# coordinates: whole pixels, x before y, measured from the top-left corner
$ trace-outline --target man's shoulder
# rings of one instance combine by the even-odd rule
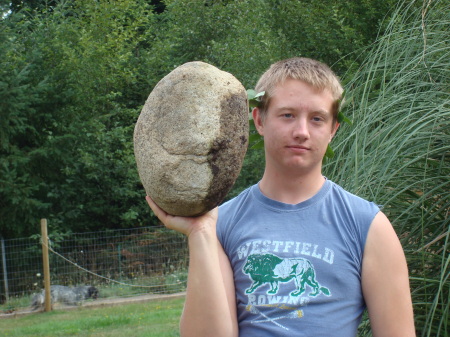
[[[369,198],[364,197],[359,194],[358,195],[358,191],[352,191],[332,181],[330,181],[332,191],[334,192],[334,195],[342,195],[352,199],[361,201],[366,202],[372,202],[367,199]]]
[[[338,184],[331,182],[331,196],[335,202],[339,205],[343,203],[352,208],[352,210],[357,212],[360,211],[368,211],[371,213],[379,211],[380,206],[374,202],[363,196],[360,196],[357,191],[355,192],[350,191]]]

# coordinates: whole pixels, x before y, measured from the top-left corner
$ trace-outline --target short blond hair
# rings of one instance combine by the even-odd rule
[[[333,108],[332,112],[335,122],[339,111],[339,106],[344,90],[336,74],[325,64],[309,58],[295,57],[279,61],[271,65],[269,69],[263,74],[257,83],[255,89],[257,93],[265,91],[259,106],[261,118],[265,117],[270,100],[274,93],[275,87],[288,79],[293,79],[302,81],[310,85],[314,88],[321,91],[326,89],[330,91],[334,100]]]

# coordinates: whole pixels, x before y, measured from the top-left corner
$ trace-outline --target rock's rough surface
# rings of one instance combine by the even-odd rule
[[[245,89],[235,77],[203,62],[189,62],[175,69],[159,82],[149,96],[136,123],[134,134],[134,150],[139,174],[147,194],[163,209],[171,215],[192,216],[203,214],[218,205],[224,198],[233,185],[241,169],[248,142],[248,103]]]

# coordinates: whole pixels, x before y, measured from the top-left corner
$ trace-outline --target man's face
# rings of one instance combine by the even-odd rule
[[[328,145],[338,128],[338,124],[334,122],[332,114],[333,98],[329,90],[319,91],[304,82],[297,80],[289,79],[276,87],[263,121],[260,116],[258,108],[253,111],[253,115],[258,132],[264,137],[266,160],[266,168],[272,169],[282,173],[302,174],[314,171],[321,173],[322,160]]]

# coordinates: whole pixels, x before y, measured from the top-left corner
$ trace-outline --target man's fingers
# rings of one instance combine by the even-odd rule
[[[162,209],[148,196],[146,196],[146,200],[148,204],[153,211],[156,216],[167,228],[175,230],[179,232],[188,236],[195,230],[201,230],[206,225],[211,228],[215,233],[215,226],[217,219],[218,213],[218,209],[217,207],[203,215],[196,217],[191,217],[173,216],[166,212]]]
[[[160,220],[164,222],[164,220],[167,216],[167,213],[163,210],[148,196],[146,196],[146,200],[148,204],[155,214]]]

